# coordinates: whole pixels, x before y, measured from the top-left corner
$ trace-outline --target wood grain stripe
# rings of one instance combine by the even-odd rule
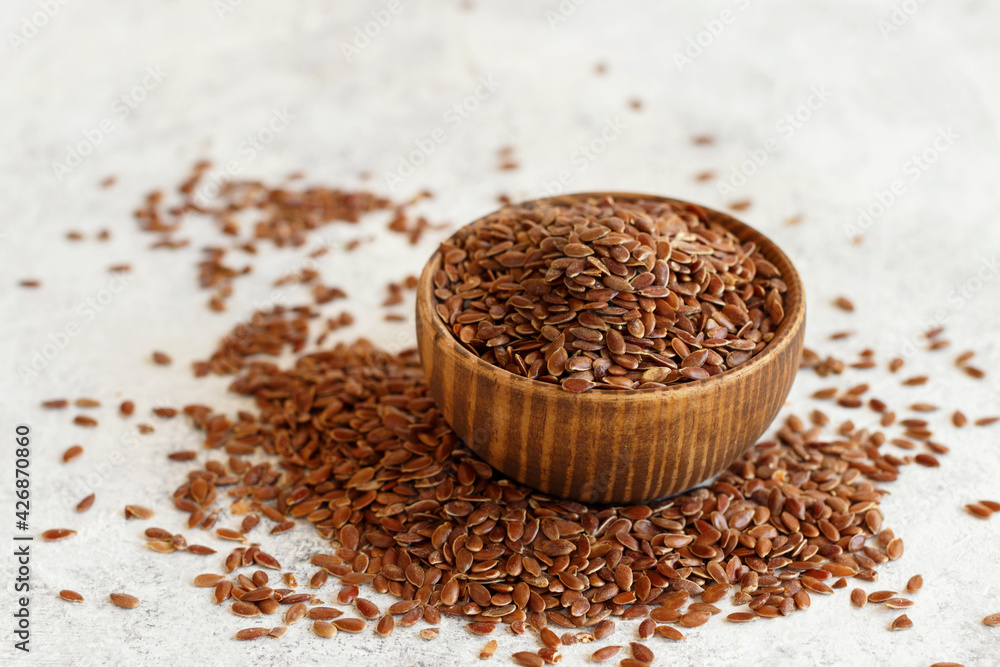
[[[588,502],[593,502],[598,501],[601,497],[597,492],[596,480],[598,460],[599,456],[597,451],[593,449],[587,449],[586,469],[583,477],[581,480],[581,491],[580,498]]]
[[[574,488],[572,470],[568,470],[568,460],[576,450],[589,448],[590,443],[585,440],[580,441],[579,420],[568,420],[564,417],[568,408],[563,397],[559,396],[552,401],[550,411],[546,417],[551,423],[549,432],[551,436],[546,444],[553,450],[550,454],[545,477],[549,480],[547,487],[554,494],[563,496],[571,493]],[[562,456],[558,458],[554,453],[558,447]]]
[[[568,448],[568,460],[564,462],[551,462],[552,456],[550,452],[550,468],[557,468],[562,467],[564,471],[564,479],[561,484],[552,484],[552,488],[561,488],[560,496],[572,496],[574,488],[579,486],[582,467],[578,470],[578,458],[594,454],[589,447],[582,443]],[[569,443],[579,443],[579,434],[580,422],[573,419],[570,424]],[[548,442],[556,438],[554,423],[558,420],[550,418],[546,431],[544,441]]]
[[[656,488],[662,486],[662,478],[664,467],[664,458],[656,455],[659,448],[664,441],[662,434],[662,420],[657,419],[652,421],[652,433],[650,433],[651,438],[646,445],[648,453],[647,460],[647,467],[644,484],[641,491],[642,497],[649,498],[654,493]],[[660,406],[661,410],[665,410],[669,408],[664,404]],[[656,472],[653,471],[654,466],[649,464],[655,462]]]
[[[688,422],[689,412],[685,410],[681,412],[675,427],[675,434],[671,441],[671,452],[674,465],[678,467],[678,476],[680,480],[679,489],[685,489],[690,486],[693,475],[694,459],[698,449],[691,441],[693,439]]]
[[[553,464],[554,448],[551,444],[555,435],[556,420],[552,417],[557,413],[553,397],[546,395],[540,398],[533,398],[524,402],[529,404],[527,408],[533,417],[529,422],[531,427],[517,443],[525,449],[536,453],[540,452],[538,463],[538,469],[534,476],[539,479],[541,484],[548,485],[547,481],[542,479],[543,471],[547,471]],[[539,419],[541,423],[541,429],[537,428]],[[534,417],[536,409],[538,416]],[[517,409],[526,409],[522,406]]]
[[[648,440],[647,439],[651,434],[648,433],[648,427],[644,428],[630,424],[628,430],[641,432],[644,436],[644,440],[635,443],[632,448],[631,456],[632,460],[630,465],[626,467],[626,474],[623,482],[625,491],[625,495],[641,495],[636,493],[635,482],[637,472],[643,476],[648,478],[649,472]]]

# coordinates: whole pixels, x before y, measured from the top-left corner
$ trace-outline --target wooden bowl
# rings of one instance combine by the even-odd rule
[[[430,392],[449,424],[473,451],[505,475],[545,493],[586,502],[631,503],[668,496],[685,490],[722,471],[755,443],[776,416],[790,390],[799,365],[804,331],[805,307],[801,278],[785,254],[766,236],[726,214],[701,207],[708,217],[733,232],[742,242],[754,241],[765,258],[777,267],[788,287],[784,302],[785,315],[768,346],[742,365],[707,379],[655,389],[624,391],[596,391],[574,394],[553,385],[514,374],[483,361],[463,347],[436,314],[432,277],[441,264],[440,252],[433,254],[419,280],[417,299],[418,343]],[[687,203],[663,197],[626,193],[583,193],[538,201],[610,195],[619,200],[640,199]]]

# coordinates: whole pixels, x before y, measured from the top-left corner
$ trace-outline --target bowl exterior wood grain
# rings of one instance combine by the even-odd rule
[[[518,376],[483,361],[460,345],[434,310],[433,275],[440,265],[440,255],[435,253],[421,275],[417,299],[418,342],[430,392],[449,424],[476,454],[509,477],[548,494],[586,502],[631,503],[663,497],[686,490],[723,470],[754,444],[776,416],[790,390],[799,365],[804,331],[805,307],[801,280],[788,258],[764,235],[726,214],[701,207],[706,216],[730,229],[741,241],[754,241],[764,257],[778,267],[789,289],[785,297],[785,316],[771,342],[759,353],[739,367],[707,379],[658,389],[569,393],[557,386]],[[553,198],[611,196],[617,199],[639,199],[681,202],[658,196],[623,193],[586,193]]]

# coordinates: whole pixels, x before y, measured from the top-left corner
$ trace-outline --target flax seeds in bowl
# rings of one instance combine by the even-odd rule
[[[741,365],[765,348],[784,317],[784,294],[789,290],[778,268],[760,254],[754,241],[743,242],[699,206],[668,200],[604,196],[571,197],[507,206],[461,229],[440,247],[442,263],[433,276],[436,313],[466,349],[491,364],[537,381],[556,384],[571,392],[658,388],[677,383],[705,379]]]
[[[801,351],[804,319],[803,289],[793,265],[773,242],[731,216],[685,202],[651,195],[584,193],[507,206],[464,227],[443,244],[424,269],[417,293],[418,343],[431,394],[448,422],[471,449],[505,474],[542,492],[586,502],[636,502],[678,493],[714,475],[748,449],[772,422],[790,389]]]

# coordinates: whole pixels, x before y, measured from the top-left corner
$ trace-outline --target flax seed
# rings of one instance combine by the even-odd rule
[[[381,617],[376,625],[375,630],[376,633],[381,636],[386,637],[392,634],[395,626],[395,621],[392,615],[386,614]]]
[[[983,519],[989,519],[994,512],[991,508],[979,502],[975,503],[972,503],[965,505],[965,509],[978,518]]]
[[[622,646],[613,645],[611,646],[607,646],[597,650],[591,655],[591,659],[595,662],[604,662],[613,658],[622,650]]]
[[[152,352],[152,358],[154,362],[159,365],[168,365],[172,363],[172,360],[170,356],[163,352],[157,351]]]
[[[364,630],[367,625],[364,620],[355,618],[339,618],[333,621],[333,624],[340,630],[351,633],[358,633]]]
[[[498,644],[496,640],[490,640],[481,650],[479,654],[479,660],[487,660],[493,657],[497,649]]]
[[[326,621],[318,620],[313,622],[312,629],[317,636],[325,638],[331,638],[336,635],[338,628],[334,625]]]
[[[890,630],[903,630],[907,629],[912,628],[913,624],[912,622],[906,614],[903,614],[893,620],[890,625]]]
[[[523,651],[515,653],[511,656],[515,663],[524,667],[542,667],[545,663],[544,659],[535,653]]]
[[[847,298],[843,296],[838,296],[834,301],[834,305],[840,309],[847,312],[853,312],[855,309],[854,304]]]
[[[267,635],[272,631],[268,628],[262,627],[254,627],[240,630],[235,634],[235,639],[242,641],[257,639]]]
[[[138,505],[125,505],[124,515],[127,520],[133,518],[144,520],[151,519],[155,514],[151,509]]]
[[[195,586],[202,587],[215,587],[222,579],[222,575],[214,574],[200,574],[195,577],[194,582]]]
[[[140,603],[139,599],[129,594],[121,593],[112,593],[109,597],[113,603],[120,607],[129,609],[137,607]]]
[[[93,505],[96,497],[94,492],[83,499],[78,503],[76,507],[76,511],[80,513],[85,512],[90,509]]]
[[[44,531],[41,535],[42,539],[49,541],[55,541],[64,539],[72,536],[76,534],[76,531],[70,529],[61,528],[57,529],[52,529]]]

